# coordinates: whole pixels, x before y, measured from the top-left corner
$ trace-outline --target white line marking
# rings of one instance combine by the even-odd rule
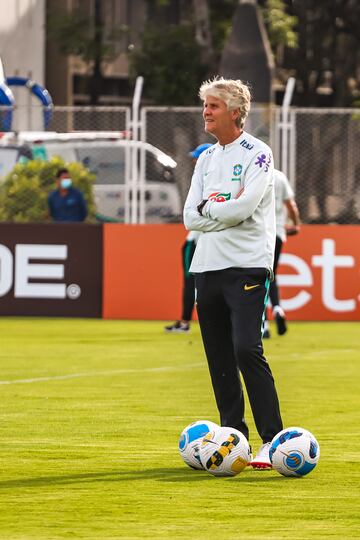
[[[64,380],[76,378],[99,376],[107,376],[117,374],[144,373],[144,372],[149,373],[179,371],[185,371],[192,368],[203,367],[205,363],[195,363],[180,367],[167,366],[141,369],[124,369],[104,371],[100,371],[76,373],[66,375],[62,375],[43,377],[38,377],[26,379],[0,380],[0,385],[26,384],[59,380]]]

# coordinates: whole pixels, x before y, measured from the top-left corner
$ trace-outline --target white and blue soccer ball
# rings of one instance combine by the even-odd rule
[[[199,447],[204,436],[219,426],[215,423],[207,420],[199,420],[185,427],[180,436],[179,441],[179,453],[186,464],[192,468],[197,469],[203,469],[199,457]]]
[[[234,476],[240,473],[249,463],[251,459],[251,452],[249,444],[245,436],[239,430],[229,427],[217,427],[205,435],[201,443],[199,451],[199,455],[201,463],[204,469],[213,475],[222,477],[227,476]]]
[[[320,447],[314,435],[309,431],[299,427],[290,427],[279,432],[271,441],[269,453],[270,460],[274,469],[284,476],[289,476],[300,477],[309,474],[316,466],[320,457]]]

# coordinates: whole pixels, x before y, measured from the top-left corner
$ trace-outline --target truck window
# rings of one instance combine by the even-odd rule
[[[107,185],[105,184],[117,185],[125,183],[125,150],[121,147],[107,147],[84,146],[75,149],[77,160],[83,163],[92,173],[96,175],[96,179],[95,184]]]

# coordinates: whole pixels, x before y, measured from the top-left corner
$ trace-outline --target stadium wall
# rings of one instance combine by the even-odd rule
[[[182,270],[181,247],[187,234],[181,224],[166,225],[76,224],[12,224],[0,223],[0,315],[87,317],[102,317],[106,319],[172,320],[180,316],[181,309]],[[283,306],[290,320],[308,321],[327,320],[351,321],[360,320],[360,225],[303,225],[299,235],[288,239],[284,247],[278,273]]]

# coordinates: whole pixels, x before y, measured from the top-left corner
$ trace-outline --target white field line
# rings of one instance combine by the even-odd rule
[[[44,377],[37,377],[25,379],[0,380],[0,385],[27,384],[60,380],[65,380],[78,378],[102,376],[107,376],[136,373],[147,373],[168,372],[185,371],[192,368],[203,367],[205,363],[193,363],[195,364],[190,364],[179,367],[167,366],[139,369],[123,369],[103,371],[98,371],[74,373],[65,375],[50,376]]]

